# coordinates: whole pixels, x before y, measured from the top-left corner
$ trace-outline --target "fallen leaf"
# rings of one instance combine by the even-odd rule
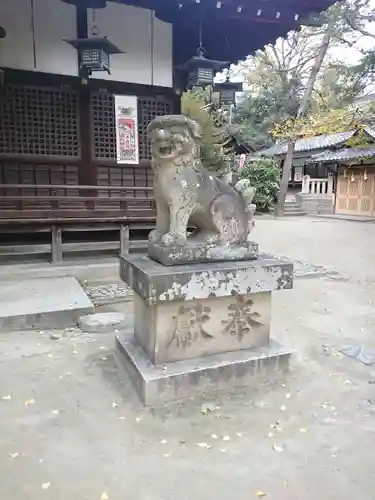
[[[202,414],[206,415],[210,413],[215,411],[216,410],[216,406],[212,403],[203,403],[200,410]]]
[[[159,442],[162,444],[166,444],[167,442],[167,440],[165,439],[163,439]]]
[[[164,459],[165,458],[169,458],[171,455],[171,453],[165,453],[167,454],[163,454]]]
[[[284,405],[280,406],[280,410],[284,412],[285,412],[287,408],[285,407],[287,406]]]
[[[11,400],[12,398],[10,394],[7,395],[2,397],[2,400],[5,400],[3,401],[7,400]]]
[[[101,350],[105,350],[106,349],[105,346],[100,346],[99,349]]]
[[[223,441],[230,441],[231,437],[230,439],[230,436],[223,436]]]
[[[103,361],[106,361],[107,359],[107,357],[106,357],[99,358]]]
[[[202,448],[209,449],[212,447],[206,443],[202,442],[198,442],[200,443],[197,443],[197,446]]]
[[[109,497],[105,491],[104,490],[100,497],[100,500],[109,500]]]
[[[13,459],[18,457],[19,455],[19,453],[17,452],[13,453],[9,453],[9,457]]]
[[[40,458],[39,461],[39,463],[43,463],[44,462],[44,458]]]
[[[142,419],[141,417],[140,417],[136,417],[136,419],[135,419],[138,424]]]
[[[116,403],[114,401],[112,404],[112,408],[116,408],[120,406]]]
[[[32,398],[29,400],[25,401],[24,406],[25,404],[25,408],[26,407],[30,405],[35,404],[35,400]]]
[[[290,399],[291,398],[291,394],[289,393],[288,392],[285,396],[286,399]]]
[[[71,352],[75,355],[79,353],[75,350],[74,350]]]
[[[211,437],[211,438],[216,440],[217,438],[218,440],[218,436],[216,434],[212,434]]]
[[[119,416],[118,419],[121,420],[125,420],[125,417],[123,416]]]
[[[59,414],[59,410],[57,409],[55,409],[50,412],[54,415],[58,415]]]
[[[307,428],[300,428],[300,432],[302,433],[306,433],[307,432]]]
[[[270,432],[268,434],[268,438],[270,438],[274,437],[274,433]]]
[[[257,491],[256,494],[257,497],[262,498],[260,497],[265,497],[267,494],[266,493],[261,491]]]
[[[284,451],[284,448],[282,446],[274,445],[273,446],[273,450],[280,453]]]
[[[45,490],[49,489],[49,488],[51,484],[50,482],[47,482],[42,484],[42,489]]]
[[[242,437],[243,434],[239,432],[236,432],[236,434],[238,437]]]
[[[225,453],[227,450],[225,448],[221,448],[220,451],[220,452]]]

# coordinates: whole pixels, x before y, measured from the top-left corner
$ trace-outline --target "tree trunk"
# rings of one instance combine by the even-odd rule
[[[297,114],[297,119],[304,115],[308,111],[314,86],[329,46],[331,38],[331,27],[329,26],[323,37],[322,42],[312,67],[308,81],[306,85],[304,95]],[[287,192],[290,172],[291,170],[295,147],[296,139],[294,138],[289,141],[283,168],[276,208],[276,216],[279,217],[284,215],[285,200]]]

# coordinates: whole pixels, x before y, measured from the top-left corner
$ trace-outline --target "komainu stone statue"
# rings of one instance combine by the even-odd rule
[[[194,121],[182,115],[156,117],[149,125],[148,132],[151,140],[152,164],[154,175],[154,194],[157,213],[156,228],[150,233],[148,253],[150,257],[166,265],[224,260],[240,260],[257,258],[258,246],[249,240],[249,235],[254,225],[253,218],[255,207],[252,203],[255,191],[248,180],[241,180],[233,187],[222,181],[204,168],[201,162],[199,141],[201,136],[200,126]],[[196,228],[192,234],[188,234],[188,227]]]

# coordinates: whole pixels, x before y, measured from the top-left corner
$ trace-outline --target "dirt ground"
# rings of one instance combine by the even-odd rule
[[[272,336],[295,350],[291,371],[282,379],[272,380],[257,389],[195,400],[156,409],[144,408],[134,392],[128,378],[116,365],[113,354],[113,335],[82,334],[77,330],[0,333],[0,491],[3,499],[90,500],[215,500],[263,498],[281,500],[374,500],[375,495],[375,365],[367,366],[340,354],[339,349],[347,343],[359,343],[374,349],[375,301],[375,224],[297,218],[278,221],[260,220],[254,236],[263,250],[321,266],[338,273],[330,276],[297,279],[293,290],[277,292],[273,304]],[[116,309],[128,312],[131,323],[132,304],[116,304]]]

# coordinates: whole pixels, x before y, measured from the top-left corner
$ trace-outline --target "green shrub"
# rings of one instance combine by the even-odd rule
[[[258,211],[269,212],[277,202],[277,194],[279,189],[280,175],[280,170],[277,161],[269,157],[258,157],[260,158],[246,160],[244,167],[238,172],[239,176],[239,179],[248,179],[251,183],[252,186],[256,188],[256,193],[253,201],[256,205]]]

